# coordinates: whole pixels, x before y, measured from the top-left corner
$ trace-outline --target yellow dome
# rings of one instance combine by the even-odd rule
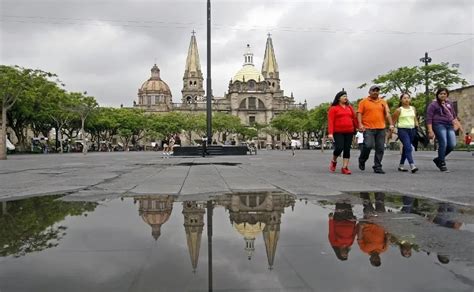
[[[253,64],[245,64],[235,75],[232,81],[234,82],[237,81],[248,81],[252,79],[258,82],[264,81],[264,78],[262,74],[257,70]]]
[[[259,222],[258,222],[254,224],[244,223],[237,224],[235,223],[233,224],[234,228],[245,238],[251,238],[255,239],[258,234],[262,233],[264,228],[265,228],[265,223]]]

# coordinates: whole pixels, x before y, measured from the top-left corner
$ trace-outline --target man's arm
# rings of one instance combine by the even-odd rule
[[[362,123],[362,116],[360,112],[357,112],[357,117],[359,128],[359,129],[361,132],[365,131],[365,128]]]
[[[385,102],[385,107],[384,105],[386,118],[388,121],[390,126],[389,127],[391,131],[392,129],[393,131],[394,127],[391,115],[390,114],[390,110],[387,104]]]

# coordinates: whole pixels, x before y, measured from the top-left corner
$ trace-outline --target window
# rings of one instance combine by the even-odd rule
[[[249,116],[249,124],[251,125],[255,123],[255,116]]]
[[[258,100],[258,109],[265,109],[265,106],[263,102],[259,99]]]
[[[255,110],[256,108],[256,97],[249,97],[248,100],[248,109],[252,109]]]

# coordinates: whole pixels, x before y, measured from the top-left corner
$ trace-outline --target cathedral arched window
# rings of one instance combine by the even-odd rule
[[[239,109],[246,109],[247,108],[246,103],[247,100],[246,99],[242,100],[242,101],[239,106]]]
[[[265,106],[262,100],[258,99],[258,109],[265,109]]]
[[[248,83],[248,86],[249,90],[255,90],[255,88],[256,84],[254,80],[250,80]]]
[[[254,109],[258,108],[256,106],[256,99],[257,101],[256,97],[249,97],[248,100],[248,109]]]
[[[193,99],[192,98],[191,96],[187,96],[186,98],[186,102],[189,103],[191,103]]]

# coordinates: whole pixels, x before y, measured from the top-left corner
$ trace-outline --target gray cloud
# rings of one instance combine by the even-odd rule
[[[297,101],[308,100],[310,107],[331,99],[343,86],[355,100],[364,95],[366,90],[358,90],[357,86],[393,69],[403,66],[420,65],[419,58],[428,50],[434,62],[460,63],[460,72],[470,83],[474,82],[473,39],[440,50],[436,50],[473,37],[474,5],[469,1],[417,1],[413,0],[385,1],[261,1],[234,1],[214,0],[212,6],[213,19],[212,66],[214,96],[222,96],[227,89],[228,83],[243,63],[242,55],[247,42],[252,46],[256,67],[261,68],[267,32],[272,33],[283,88],[287,94],[294,92]],[[205,1],[142,1],[135,0],[103,1],[43,1],[8,1],[1,2],[0,33],[0,63],[39,68],[57,73],[71,91],[87,91],[98,99],[100,104],[116,106],[123,104],[129,107],[136,97],[138,88],[149,76],[151,67],[156,60],[163,78],[171,86],[174,102],[180,102],[182,79],[191,30],[196,30],[202,68],[206,73],[206,12]]]

